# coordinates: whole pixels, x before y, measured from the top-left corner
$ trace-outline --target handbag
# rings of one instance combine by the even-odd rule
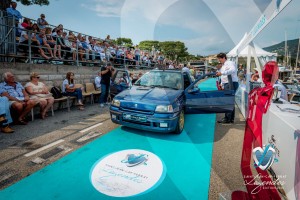
[[[35,96],[42,98],[47,98],[52,97],[52,93],[47,93],[49,94],[35,94]]]

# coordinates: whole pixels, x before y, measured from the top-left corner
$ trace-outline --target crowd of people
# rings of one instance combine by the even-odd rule
[[[153,46],[152,51],[145,51],[140,49],[138,45],[130,47],[119,46],[115,44],[108,34],[105,39],[101,39],[79,33],[76,34],[72,31],[66,31],[61,23],[56,27],[51,26],[46,19],[45,14],[41,14],[37,20],[31,20],[28,18],[22,16],[20,12],[16,8],[18,3],[14,2],[11,2],[11,7],[6,10],[9,16],[14,16],[16,21],[17,30],[16,33],[19,38],[19,42],[18,49],[24,52],[28,52],[29,48],[31,47],[32,52],[46,60],[71,60],[76,61],[78,56],[78,61],[101,61],[105,63],[109,61],[118,64],[153,66],[157,64],[161,65],[168,62],[160,51],[156,51]]]

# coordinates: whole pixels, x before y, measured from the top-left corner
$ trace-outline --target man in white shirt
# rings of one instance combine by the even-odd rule
[[[182,72],[190,73],[190,71],[188,67],[187,68],[187,64],[184,64],[184,67],[182,68]]]
[[[222,66],[221,68],[216,74],[216,75],[221,77],[221,83],[225,91],[226,90],[232,90],[236,91],[238,89],[239,83],[238,85],[237,69],[236,65],[234,62],[227,60],[227,57],[225,53],[219,53],[217,56],[218,59],[221,64],[222,62]],[[219,123],[226,123],[226,124],[230,123],[234,123],[235,111],[235,109],[232,110],[234,111],[227,113],[225,113],[225,117],[221,120],[217,122]],[[231,75],[232,81],[232,86],[230,85],[230,81],[228,80]]]

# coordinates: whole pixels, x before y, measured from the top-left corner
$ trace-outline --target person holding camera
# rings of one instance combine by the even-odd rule
[[[101,108],[104,107],[104,104],[107,104],[107,100],[109,95],[110,84],[110,80],[113,74],[114,70],[114,69],[111,63],[109,61],[106,65],[101,68],[101,91],[100,102],[100,106]]]

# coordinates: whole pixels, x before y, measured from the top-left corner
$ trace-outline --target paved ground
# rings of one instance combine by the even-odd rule
[[[228,125],[224,125],[216,123],[213,153],[211,175],[210,182],[210,186],[209,199],[214,200],[220,198],[220,192],[224,196],[230,195],[230,191],[241,190],[246,191],[243,180],[240,168],[241,155],[244,136],[245,122],[243,116],[240,114],[238,109],[236,109],[236,119],[234,124]],[[217,121],[224,117],[224,114],[217,114]]]
[[[80,147],[110,131],[118,126],[109,121],[108,106],[101,110],[98,104],[87,105],[85,111],[80,111],[73,107],[70,113],[65,110],[55,111],[55,117],[50,116],[45,120],[37,119],[25,126],[12,126],[17,131],[12,135],[0,134],[0,190],[29,175]],[[238,189],[244,189],[242,176],[240,170],[240,163],[242,144],[244,132],[244,122],[242,117],[237,111],[237,119],[235,125],[222,125],[216,124],[215,138],[214,141],[212,167],[211,171],[209,199],[219,199],[219,194]],[[223,115],[218,115],[217,119],[223,118]]]
[[[108,112],[108,107],[102,108],[97,104],[92,105],[87,105],[84,111],[77,110],[76,107],[72,107],[71,113],[64,109],[64,110],[55,111],[55,117],[49,116],[46,120],[37,119],[25,126],[19,125],[13,126],[15,133],[11,134],[0,134],[0,189],[4,188],[17,181],[29,175],[69,153],[91,141],[96,138],[100,137],[104,134],[117,127],[118,126],[111,122]]]

